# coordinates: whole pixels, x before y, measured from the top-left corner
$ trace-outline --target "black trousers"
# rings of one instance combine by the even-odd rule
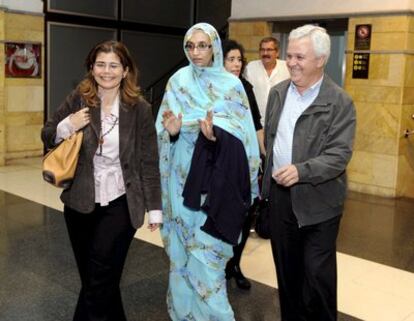
[[[64,213],[67,228],[74,253],[81,280],[81,288],[73,320],[78,321],[126,321],[126,317],[124,312],[119,285],[128,249],[136,231],[131,224],[125,194],[103,207],[97,204],[93,213],[89,214],[83,214],[65,206]]]
[[[273,183],[271,187],[270,207],[271,213],[271,242],[274,260],[276,266],[279,289],[279,296],[282,321],[327,321],[337,320],[337,277],[336,244],[340,220],[340,216],[334,218],[318,224],[299,228],[297,220],[293,212],[290,195],[290,189]]]

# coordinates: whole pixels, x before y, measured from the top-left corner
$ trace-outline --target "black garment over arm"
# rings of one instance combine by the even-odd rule
[[[248,162],[244,147],[241,141],[229,133],[217,126],[213,126],[214,134],[217,139],[215,143],[211,142],[200,132],[193,154],[190,170],[183,191],[184,205],[195,210],[202,210],[209,216],[201,229],[210,235],[233,245],[237,244],[251,201],[250,175]],[[201,194],[206,194],[205,202],[201,204]]]

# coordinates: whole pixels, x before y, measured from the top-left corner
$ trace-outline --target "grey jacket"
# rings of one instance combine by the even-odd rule
[[[143,223],[145,210],[162,209],[161,202],[160,181],[156,135],[151,109],[149,104],[143,98],[136,106],[130,106],[121,103],[119,110],[119,154],[125,186],[128,206],[133,227],[138,229]],[[83,128],[84,135],[77,168],[72,186],[61,193],[61,199],[65,205],[81,213],[91,213],[95,206],[95,196],[93,158],[97,149],[101,123],[100,118],[100,108],[90,108],[91,118],[90,124]],[[58,123],[69,115],[81,109],[82,104],[79,94],[73,92],[64,101],[50,120],[48,120],[42,130],[41,136],[46,148],[53,148]]]
[[[325,74],[319,93],[314,102],[302,114],[295,125],[292,149],[292,162],[297,168],[299,175],[299,182],[291,187],[291,195],[292,207],[300,226],[316,224],[342,214],[346,193],[347,185],[345,169],[351,157],[356,124],[356,117],[354,105],[350,97]],[[269,94],[265,120],[265,133],[266,161],[262,185],[262,196],[268,199],[272,176],[273,147],[278,125],[290,83],[289,79],[272,88]]]

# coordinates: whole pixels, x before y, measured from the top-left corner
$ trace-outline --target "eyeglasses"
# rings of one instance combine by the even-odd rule
[[[122,68],[122,64],[116,63],[108,63],[108,64],[104,62],[95,62],[94,64],[95,68],[104,70],[105,69],[109,66],[109,69],[113,71],[118,70],[120,68]]]
[[[270,52],[275,51],[278,49],[272,48],[260,48],[259,51],[262,52]]]
[[[184,47],[186,51],[193,51],[196,49],[200,51],[206,51],[212,47],[212,45],[210,44],[204,43],[206,42],[201,42],[195,45],[194,43],[189,42],[187,43],[186,43],[185,47]]]

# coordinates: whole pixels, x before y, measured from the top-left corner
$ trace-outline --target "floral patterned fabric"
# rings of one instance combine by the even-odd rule
[[[207,67],[199,67],[193,64],[186,53],[190,64],[176,72],[169,80],[156,122],[160,159],[164,222],[161,233],[165,249],[170,259],[169,286],[167,300],[170,317],[174,321],[234,321],[234,315],[227,298],[225,275],[224,271],[226,263],[233,255],[232,246],[203,232],[200,228],[205,223],[207,216],[201,211],[194,211],[184,206],[182,194],[184,186],[190,167],[195,144],[200,131],[198,120],[206,117],[207,111],[213,110],[213,124],[222,128],[242,141],[249,161],[252,193],[252,200],[258,195],[257,174],[260,159],[256,135],[247,98],[240,80],[223,69],[223,57],[219,35],[211,25],[204,23],[199,23],[190,28],[184,37],[184,46],[195,30],[203,30],[211,39],[214,58],[213,66]],[[176,115],[182,113],[182,126],[177,140],[171,143],[169,134],[162,125],[162,113],[169,109]]]

